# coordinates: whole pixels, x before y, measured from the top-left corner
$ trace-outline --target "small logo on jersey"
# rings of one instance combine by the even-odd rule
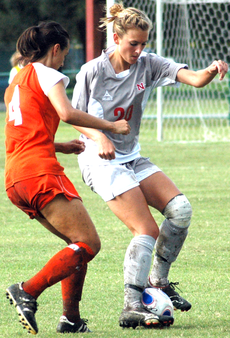
[[[112,101],[113,99],[113,98],[109,93],[107,90],[106,91],[103,97],[102,98],[103,101]]]
[[[145,87],[143,83],[139,84],[137,84],[137,89],[140,91],[145,89]]]

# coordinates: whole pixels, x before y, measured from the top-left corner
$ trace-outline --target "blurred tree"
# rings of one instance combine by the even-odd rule
[[[43,20],[54,20],[60,23],[68,32],[70,34],[70,38],[72,42],[79,42],[85,45],[85,1],[79,0],[40,0],[40,9]]]
[[[17,40],[22,31],[28,27],[37,23],[40,17],[39,12],[39,0],[0,0],[0,46],[1,50],[10,50],[8,49],[14,50],[15,46]]]
[[[0,50],[14,50],[17,39],[24,30],[30,26],[35,25],[44,20],[53,20],[58,22],[63,25],[65,29],[69,32],[72,42],[78,42],[84,45],[85,43],[85,1],[79,0],[24,0],[0,0]]]

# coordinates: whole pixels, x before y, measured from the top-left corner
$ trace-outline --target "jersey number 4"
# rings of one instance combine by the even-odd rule
[[[132,105],[128,107],[127,111],[126,111],[121,107],[116,108],[114,111],[114,116],[118,117],[116,121],[123,119],[126,119],[124,120],[129,121],[132,117],[133,109],[133,105]]]
[[[11,101],[9,105],[9,121],[14,121],[14,125],[17,126],[22,124],[22,116],[20,108],[20,98],[19,91],[19,87],[18,84],[15,88],[13,96]]]

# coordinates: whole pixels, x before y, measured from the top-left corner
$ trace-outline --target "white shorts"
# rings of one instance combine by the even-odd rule
[[[143,180],[153,174],[157,172],[161,171],[158,167],[149,161],[149,158],[139,157],[134,160],[130,162],[122,164],[113,164],[109,161],[103,164],[99,164],[87,165],[83,168],[82,172],[82,176],[84,181],[91,189],[93,191],[102,197],[105,202],[109,201],[113,199],[117,196],[135,187],[139,186],[139,182]]]

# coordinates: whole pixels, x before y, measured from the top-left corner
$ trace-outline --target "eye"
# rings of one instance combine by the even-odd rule
[[[132,43],[131,41],[130,45],[133,46],[137,46],[137,43],[132,42],[134,43]]]

